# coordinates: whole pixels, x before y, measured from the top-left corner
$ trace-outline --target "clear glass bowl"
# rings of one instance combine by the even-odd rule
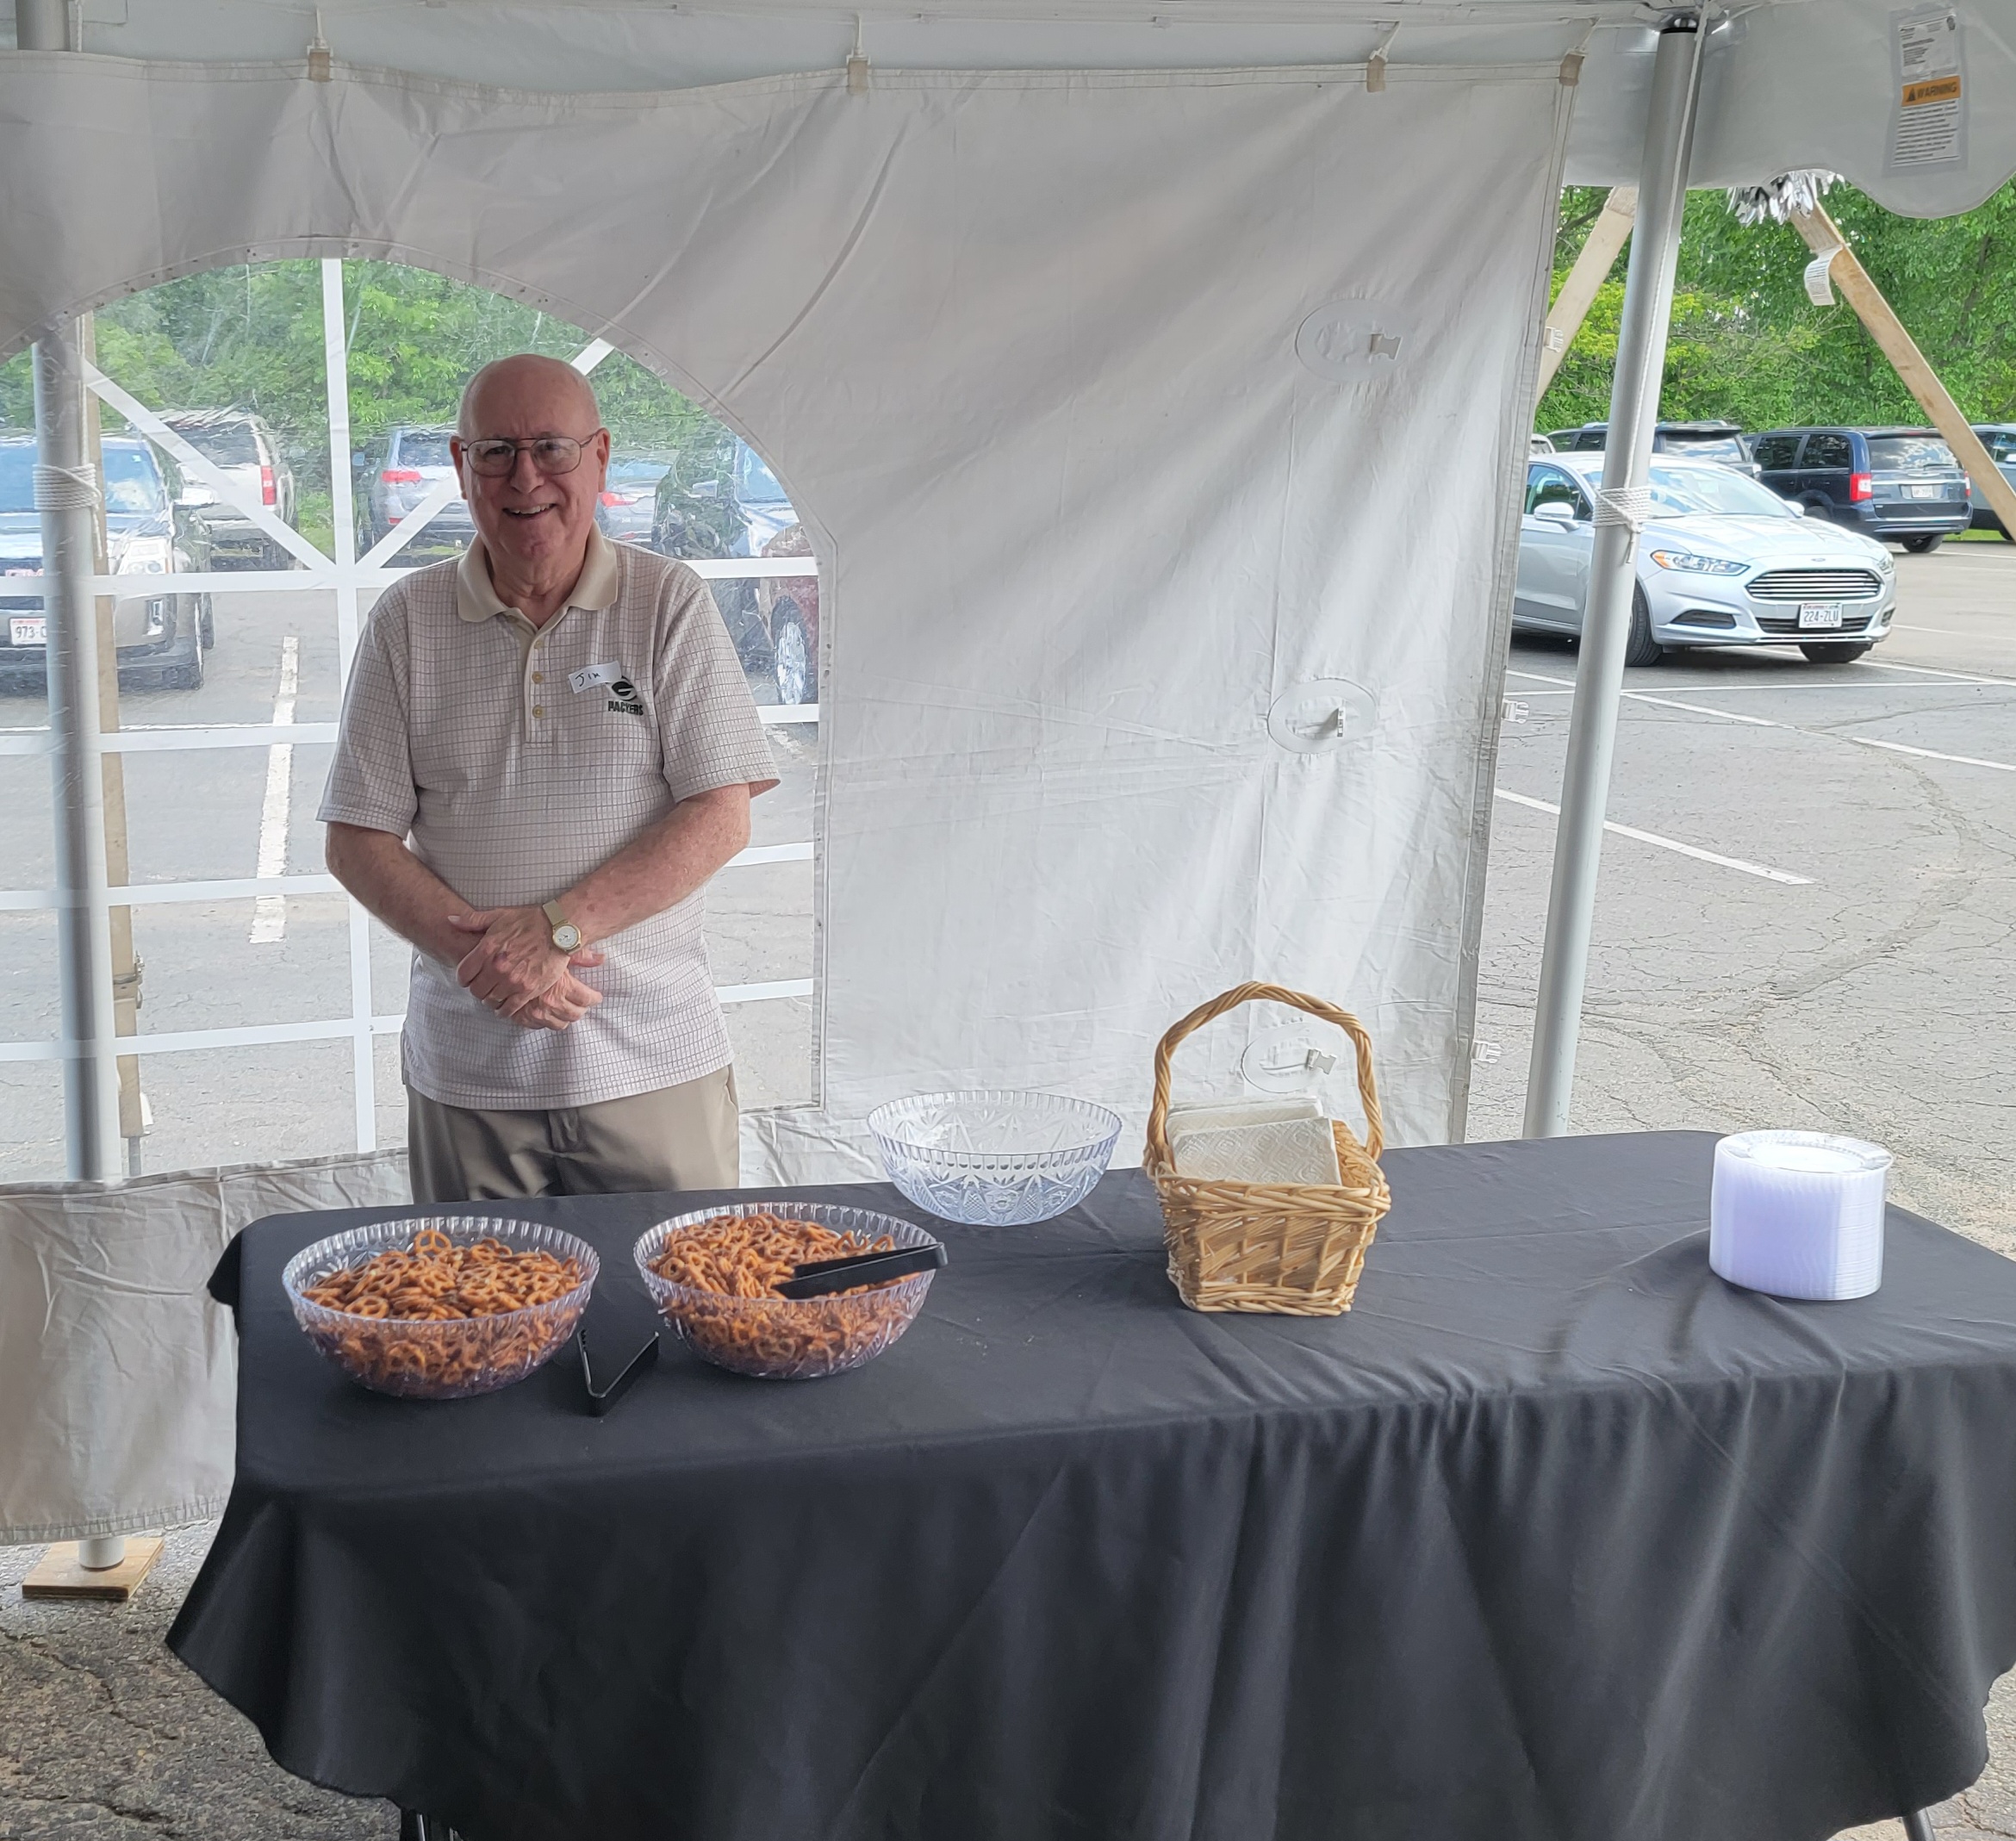
[[[669,1281],[650,1266],[675,1235],[730,1216],[767,1214],[815,1222],[838,1233],[889,1238],[899,1249],[939,1244],[929,1232],[899,1218],[842,1205],[781,1200],[753,1200],[687,1214],[659,1223],[639,1239],[633,1253],[641,1276],[667,1321],[703,1359],[734,1372],[767,1379],[816,1378],[860,1366],[884,1352],[903,1334],[918,1313],[935,1273],[928,1271],[869,1291],[802,1299],[732,1297]]]
[[[1023,1225],[1047,1220],[1074,1206],[1090,1191],[1108,1166],[1122,1123],[1119,1114],[1088,1102],[1039,1092],[975,1091],[918,1096],[883,1104],[867,1119],[889,1178],[909,1200],[942,1218],[971,1225]]]
[[[552,1227],[518,1221],[464,1216],[422,1216],[371,1223],[314,1243],[296,1255],[283,1269],[283,1282],[296,1321],[320,1353],[362,1385],[376,1391],[408,1398],[455,1399],[490,1392],[522,1379],[548,1360],[574,1333],[600,1272],[599,1257],[588,1242]],[[550,1303],[476,1318],[444,1321],[364,1317],[316,1303],[302,1295],[305,1289],[333,1270],[361,1266],[382,1251],[408,1248],[415,1235],[426,1228],[439,1229],[458,1246],[492,1237],[518,1252],[541,1251],[579,1261],[584,1276],[578,1286]]]

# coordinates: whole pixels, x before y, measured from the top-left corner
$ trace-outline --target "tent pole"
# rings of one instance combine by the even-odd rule
[[[118,1143],[117,1073],[109,1049],[114,1032],[101,731],[98,613],[93,593],[96,479],[87,445],[81,325],[75,321],[46,330],[34,344],[33,359],[37,454],[35,494],[41,526],[46,627],[45,658],[52,741],[68,1176],[99,1181],[117,1176],[114,1151]],[[23,50],[72,50],[68,0],[16,0],[16,44]]]
[[[114,1153],[119,1143],[115,1062],[109,1048],[114,1036],[99,687],[98,626],[93,589],[95,479],[86,451],[79,327],[74,322],[44,333],[33,347],[37,443],[36,494],[42,532],[47,678],[53,754],[68,1173],[72,1179],[103,1180],[117,1176]]]
[[[1699,18],[1679,16],[1662,28],[1657,49],[1589,575],[1557,837],[1525,1114],[1527,1136],[1552,1136],[1567,1130],[1609,778],[1635,586],[1637,537],[1656,421],[1699,88],[1703,37]]]

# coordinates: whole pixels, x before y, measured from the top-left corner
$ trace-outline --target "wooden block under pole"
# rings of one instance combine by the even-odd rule
[[[79,1560],[80,1542],[53,1542],[21,1583],[22,1596],[29,1599],[95,1600],[123,1602],[129,1599],[161,1556],[165,1543],[160,1536],[134,1535],[127,1537],[125,1555],[116,1565],[103,1570],[85,1568]]]

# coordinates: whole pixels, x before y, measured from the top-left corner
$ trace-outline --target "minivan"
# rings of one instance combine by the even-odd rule
[[[1946,537],[1967,529],[1973,516],[1969,482],[1943,439],[1931,428],[1819,427],[1770,431],[1751,438],[1765,486],[1814,514],[1921,554],[1936,550]]]

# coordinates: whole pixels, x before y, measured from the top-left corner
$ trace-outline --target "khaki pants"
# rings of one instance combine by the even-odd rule
[[[476,1110],[448,1105],[408,1090],[410,1174],[414,1200],[423,1203],[535,1196],[731,1188],[739,1183],[737,1104],[732,1067],[673,1087],[580,1107],[538,1110]]]

